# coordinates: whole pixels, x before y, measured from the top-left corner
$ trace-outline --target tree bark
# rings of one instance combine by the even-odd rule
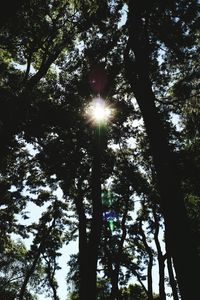
[[[97,289],[96,285],[97,281],[97,264],[100,241],[101,236],[102,224],[102,212],[101,189],[101,160],[103,148],[103,139],[104,133],[99,131],[97,127],[94,138],[93,160],[92,165],[91,186],[92,208],[92,215],[90,232],[89,237],[86,231],[87,226],[86,221],[85,210],[83,202],[83,196],[81,192],[81,184],[79,184],[78,191],[79,195],[75,201],[76,205],[77,212],[79,216],[79,282],[79,300],[92,299],[97,299]],[[102,134],[103,136],[99,135]]]
[[[114,268],[116,269],[112,270],[111,280],[112,290],[111,288],[110,300],[118,300],[120,299],[119,290],[118,281],[119,277],[119,273],[117,268]]]
[[[119,244],[119,248],[116,255],[115,263],[115,267],[112,273],[111,282],[112,286],[110,299],[113,300],[119,300],[121,299],[120,294],[118,283],[119,281],[119,276],[121,261],[121,256],[123,251],[123,247],[127,232],[126,227],[126,220],[128,212],[129,202],[129,195],[127,195],[125,201],[125,208],[122,219],[122,224],[121,226],[122,230],[122,234],[121,239]]]
[[[142,240],[144,244],[146,251],[149,257],[148,265],[147,270],[147,284],[148,300],[153,300],[153,282],[152,277],[153,259],[153,255],[152,250],[149,246],[146,239],[146,236],[143,230],[142,225],[142,220],[140,220],[140,231],[142,238]]]
[[[53,263],[54,265],[53,271],[51,268],[51,262],[49,260],[45,259],[47,264],[47,269],[48,269],[47,273],[47,277],[49,282],[49,284],[52,290],[53,296],[52,295],[53,300],[60,300],[60,299],[57,294],[57,283],[56,285],[54,281],[55,277],[54,278],[55,274],[55,258]]]
[[[159,293],[160,297],[162,300],[166,300],[165,285],[165,269],[164,256],[162,252],[159,240],[159,226],[160,226],[157,215],[156,214],[155,207],[153,207],[153,213],[155,224],[155,228],[154,237],[157,250],[158,258],[159,276]]]
[[[170,257],[167,253],[167,265],[169,277],[169,282],[171,286],[172,290],[172,292],[174,300],[179,300],[177,285],[174,275],[173,269],[171,255]]]
[[[97,291],[96,287],[97,275],[96,276],[97,268],[97,264],[99,249],[101,235],[102,229],[102,211],[101,188],[101,169],[102,153],[104,149],[104,143],[105,133],[103,128],[99,125],[95,132],[94,149],[93,157],[92,172],[91,192],[92,198],[92,206],[93,208],[91,226],[91,230],[89,238],[89,248],[88,252],[89,256],[89,264],[88,268],[89,272],[88,276],[89,282],[89,286],[87,287],[91,290],[91,295],[90,299],[97,299]]]
[[[83,202],[83,198],[84,196],[82,190],[82,184],[83,180],[82,177],[79,181],[78,186],[78,195],[75,201],[76,208],[79,219],[79,224],[78,222],[79,230],[79,255],[78,259],[79,267],[79,295],[80,299],[84,299],[86,296],[88,292],[87,290],[88,286],[87,279],[88,281],[88,273],[87,275],[88,269],[87,267],[88,263],[88,250],[87,235],[86,230],[87,224]]]
[[[129,1],[129,42],[125,54],[126,74],[136,98],[142,114],[148,136],[154,164],[157,175],[159,193],[161,198],[160,205],[165,220],[166,236],[166,240],[171,257],[172,255],[182,300],[195,299],[199,293],[199,259],[196,244],[193,238],[184,203],[184,198],[181,192],[180,181],[177,174],[176,165],[168,143],[167,136],[165,132],[164,127],[155,106],[155,97],[153,92],[148,70],[149,64],[149,53],[148,38],[144,29],[142,18],[142,11],[145,7],[141,8],[140,1]],[[130,58],[129,53],[131,49],[135,55],[134,72],[130,68]]]

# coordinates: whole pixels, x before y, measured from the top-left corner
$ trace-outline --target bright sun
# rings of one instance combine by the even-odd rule
[[[106,105],[105,101],[101,98],[97,98],[92,101],[92,102],[89,106],[87,110],[87,113],[92,121],[95,123],[103,123],[107,122],[110,118],[112,114],[112,109],[108,106]]]

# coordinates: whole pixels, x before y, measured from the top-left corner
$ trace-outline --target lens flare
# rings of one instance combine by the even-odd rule
[[[101,106],[103,105],[99,103],[97,103],[93,106],[92,111],[93,109],[92,113],[94,118],[97,122],[100,122],[108,120],[109,116],[110,116],[111,112],[109,108],[105,106]]]
[[[101,123],[105,123],[111,118],[112,114],[112,109],[107,105],[103,99],[99,97],[99,98],[94,99],[90,105],[89,106],[87,110],[87,114],[88,114],[92,122],[99,124]]]
[[[112,233],[114,230],[115,225],[114,227],[114,221],[113,220],[109,220],[109,226]]]

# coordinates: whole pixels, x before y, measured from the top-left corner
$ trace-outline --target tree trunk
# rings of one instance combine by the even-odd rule
[[[126,226],[126,222],[129,206],[129,190],[128,190],[126,195],[126,192],[124,196],[125,198],[125,206],[123,214],[121,226],[122,232],[121,239],[119,243],[119,248],[116,254],[115,265],[115,267],[112,273],[111,281],[112,287],[111,291],[111,295],[110,299],[113,300],[120,300],[121,298],[118,282],[119,282],[119,275],[121,263],[121,259],[123,251],[123,247],[126,237],[127,233]]]
[[[152,277],[153,259],[153,255],[152,250],[149,246],[146,239],[146,236],[143,230],[142,225],[142,220],[140,220],[140,231],[142,236],[142,240],[144,244],[145,248],[146,251],[149,257],[148,265],[147,270],[147,286],[148,296],[148,300],[153,300],[153,284]]]
[[[45,233],[42,240],[41,241],[36,253],[33,261],[30,267],[30,268],[27,269],[24,280],[22,284],[21,288],[19,292],[18,300],[23,300],[24,298],[27,286],[31,277],[34,273],[38,262],[42,252],[46,249],[45,248],[46,241],[49,237],[50,233],[52,229],[55,225],[55,218],[54,218],[51,225]]]
[[[118,297],[120,297],[119,293],[118,280],[119,274],[118,269],[115,268],[112,272],[111,279],[111,283],[112,287],[110,296],[110,300],[117,300],[121,299]]]
[[[91,230],[89,238],[89,252],[88,250],[89,256],[89,287],[92,293],[90,299],[97,299],[96,283],[97,279],[96,273],[97,269],[97,264],[99,248],[102,228],[102,211],[101,188],[101,161],[102,153],[104,149],[104,129],[99,126],[96,130],[95,136],[94,155],[93,153],[92,175],[91,189],[92,195],[92,202],[93,210],[92,215]]]
[[[160,223],[159,225],[158,216],[157,218],[155,207],[153,207],[153,213],[155,224],[155,228],[154,237],[157,250],[158,258],[159,276],[159,293],[160,297],[162,300],[166,300],[165,285],[165,269],[164,256],[162,252],[159,240],[159,229]]]
[[[81,194],[81,183],[79,186],[79,195],[76,200],[76,207],[79,217],[79,270],[80,274],[79,279],[79,300],[92,299],[97,299],[97,289],[96,285],[97,281],[97,266],[98,254],[100,242],[102,226],[102,213],[101,190],[101,159],[103,148],[103,140],[104,134],[102,137],[103,129],[100,133],[100,128],[98,128],[95,133],[93,154],[91,186],[92,208],[93,209],[92,214],[91,227],[89,237],[87,236],[86,229],[86,220],[84,207],[83,202],[83,198]]]
[[[174,275],[172,263],[171,256],[168,255],[168,252],[167,255],[167,265],[169,277],[169,282],[171,286],[172,290],[173,298],[175,300],[179,300],[178,292],[177,289],[177,285]]]
[[[160,205],[164,217],[165,223],[168,248],[173,259],[182,300],[195,299],[199,293],[199,258],[197,253],[197,249],[188,220],[184,203],[184,199],[180,187],[180,182],[177,175],[176,166],[168,143],[166,134],[161,120],[155,106],[155,97],[153,92],[148,70],[149,65],[148,61],[149,51],[146,34],[144,30],[141,12],[140,1],[129,1],[129,43],[125,55],[126,70],[129,81],[133,90],[142,114],[148,136],[155,169],[157,174],[158,188],[161,198]],[[131,72],[129,55],[130,49],[135,53],[134,73]]]
[[[86,218],[84,210],[83,200],[83,196],[81,190],[82,179],[78,184],[78,196],[75,200],[76,208],[79,218],[79,295],[80,299],[83,299],[88,296],[86,296],[88,292],[87,287],[88,289],[87,279],[88,281],[88,273],[87,275],[88,267],[87,269],[88,262],[87,264],[88,258],[88,250],[86,228]]]
[[[41,253],[45,247],[45,240],[42,240],[39,246],[36,254],[32,264],[30,268],[27,271],[25,275],[25,277],[19,293],[19,300],[23,300],[24,298],[27,286],[31,277],[34,273],[39,259],[41,254]]]

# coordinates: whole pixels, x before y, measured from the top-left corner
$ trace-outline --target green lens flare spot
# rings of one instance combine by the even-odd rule
[[[114,221],[112,220],[107,221],[109,222],[109,226],[112,233],[114,229]]]

